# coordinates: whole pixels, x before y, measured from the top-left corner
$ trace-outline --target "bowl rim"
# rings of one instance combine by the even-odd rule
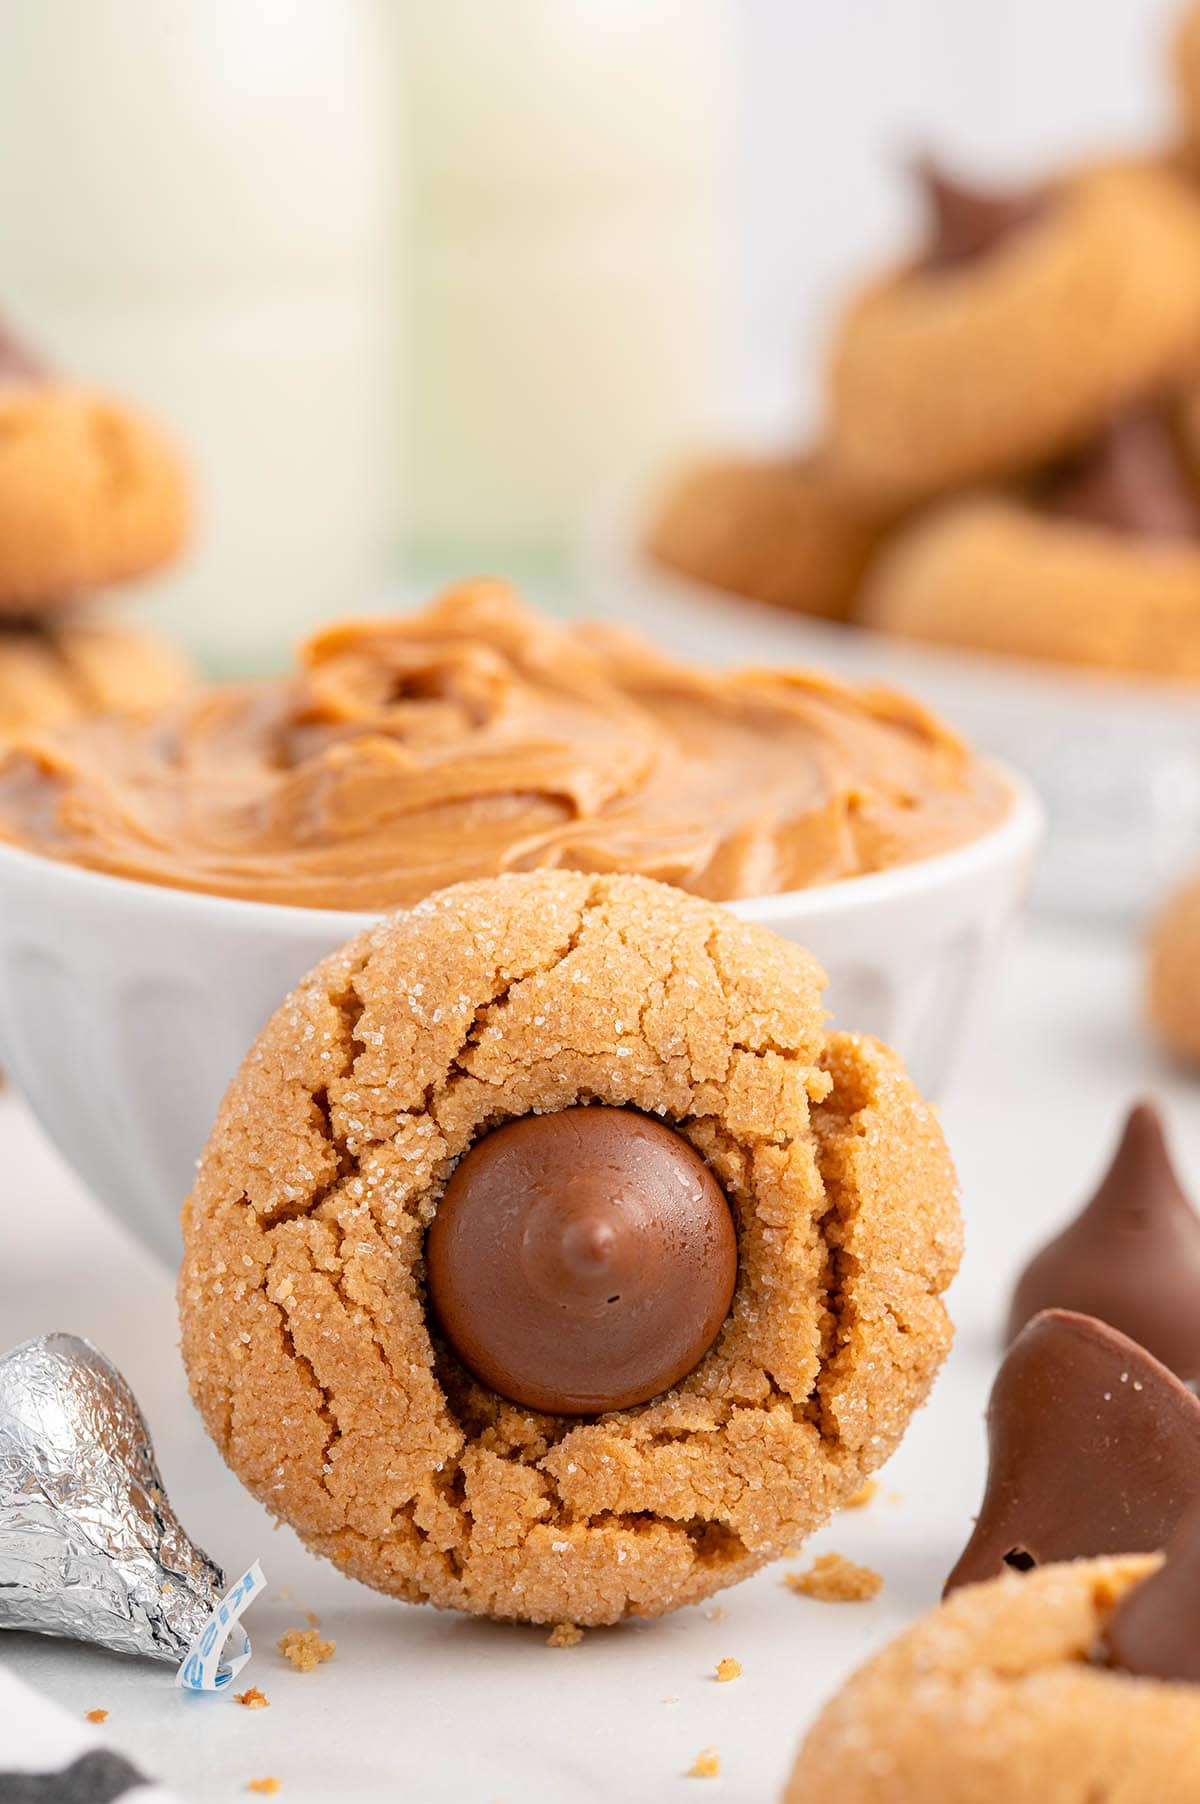
[[[770,924],[779,914],[813,921],[904,898],[966,878],[1036,850],[1045,833],[1046,809],[1032,784],[1023,775],[996,759],[981,760],[1005,783],[1013,801],[1001,820],[985,833],[947,851],[826,884],[723,902],[742,919]],[[0,885],[6,868],[74,892],[160,916],[208,916],[215,922],[254,921],[264,929],[303,936],[318,934],[345,940],[389,914],[404,910],[357,911],[268,902],[157,883],[90,868],[0,839]]]

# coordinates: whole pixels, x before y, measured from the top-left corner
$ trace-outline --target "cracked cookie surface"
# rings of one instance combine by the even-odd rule
[[[1200,1687],[1131,1677],[1094,1661],[1106,1624],[1122,1596],[1161,1565],[1161,1554],[1070,1562],[963,1588],[877,1654],[847,1682],[818,1718],[801,1751],[781,1804],[880,1804],[925,1804],[932,1799],[962,1800],[962,1804],[1150,1804],[1200,1795]]]
[[[179,1287],[184,1352],[194,1398],[227,1462],[266,1505],[351,1574],[398,1597],[510,1618],[588,1625],[670,1610],[744,1577],[823,1521],[892,1451],[948,1348],[951,1330],[940,1296],[957,1267],[960,1234],[955,1177],[936,1120],[885,1047],[825,1028],[820,971],[806,951],[713,905],[645,879],[555,872],[459,885],[379,924],[317,968],[271,1019],[227,1095],[184,1211],[185,1253]],[[731,1311],[709,1354],[668,1393],[640,1406],[584,1420],[535,1414],[477,1384],[441,1342],[424,1302],[423,1238],[455,1161],[483,1134],[507,1119],[593,1102],[659,1115],[696,1147],[722,1184],[737,1223],[740,1269]]]

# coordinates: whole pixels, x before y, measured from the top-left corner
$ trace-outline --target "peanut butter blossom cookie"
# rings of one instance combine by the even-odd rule
[[[646,549],[657,562],[688,577],[746,597],[820,617],[844,619],[849,615],[858,585],[887,528],[887,516],[867,506],[841,483],[820,455],[785,458],[724,457],[697,461],[679,473],[660,499],[646,538]]]
[[[805,1740],[783,1798],[783,1804],[929,1804],[936,1799],[975,1804],[1155,1804],[1200,1797],[1200,1538],[1194,1531],[1169,1553],[1096,1559],[1048,1566],[1027,1576],[1013,1574],[961,1590],[869,1661],[830,1702]]]
[[[849,309],[838,332],[832,360],[830,451],[843,476],[869,495],[895,504],[1035,467],[1082,446],[1115,412],[1191,372],[1200,325],[1200,204],[1186,182],[1168,167],[1147,162],[1095,166],[1027,196],[968,196],[941,179],[928,181],[934,227],[925,254],[873,284]]]
[[[819,970],[807,952],[711,904],[641,877],[540,872],[459,884],[376,926],[316,969],[269,1022],[226,1097],[184,1212],[185,1254],[179,1286],[184,1352],[194,1398],[230,1467],[312,1547],[385,1593],[498,1617],[593,1624],[670,1611],[744,1577],[827,1518],[894,1449],[946,1351],[951,1331],[941,1298],[960,1256],[955,1177],[936,1120],[885,1047],[825,1028]]]
[[[155,426],[124,402],[56,377],[0,323],[0,614],[35,615],[57,608],[95,590],[145,573],[168,561],[182,546],[187,524],[187,485],[179,458]]]
[[[899,534],[874,568],[861,597],[861,620],[902,636],[1050,661],[1194,680],[1200,679],[1200,500],[1184,420],[1163,402],[1146,402],[1115,417],[1078,454],[1027,479],[1020,492],[971,495],[945,503]]]

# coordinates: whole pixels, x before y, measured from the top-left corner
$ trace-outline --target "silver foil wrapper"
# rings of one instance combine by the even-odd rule
[[[104,1355],[82,1338],[56,1333],[25,1342],[0,1359],[0,1626],[71,1638],[178,1664],[225,1584],[220,1569],[185,1534],[164,1494],[145,1420],[128,1385]]]

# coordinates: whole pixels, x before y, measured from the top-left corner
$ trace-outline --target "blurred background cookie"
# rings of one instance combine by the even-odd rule
[[[658,500],[645,541],[647,553],[660,564],[692,578],[742,596],[825,618],[846,619],[863,575],[887,527],[887,517],[858,499],[838,481],[820,454],[788,458],[716,457],[697,461],[679,472]]]
[[[95,592],[147,574],[172,558],[185,541],[188,511],[187,483],[179,457],[158,429],[121,401],[54,377],[41,357],[0,320],[0,736],[69,722],[91,714],[152,709],[178,696],[194,679],[188,660],[174,645],[135,626],[106,620]]]
[[[1056,663],[1200,681],[1200,538],[1188,534],[1156,535],[1072,517],[1033,499],[994,493],[949,501],[897,536],[867,580],[857,614],[865,625],[909,638]]]
[[[1147,985],[1147,1007],[1151,1027],[1165,1048],[1174,1056],[1190,1064],[1200,1066],[1200,874],[1173,892],[1153,924],[1149,941]]]
[[[1189,144],[1193,152],[1200,141],[1200,6],[1193,0],[1182,13],[1175,32],[1171,55],[1172,73],[1183,116],[1183,121]]]
[[[187,516],[187,488],[178,456],[155,427],[121,401],[70,383],[15,374],[11,360],[0,364],[0,615],[27,617],[47,612],[114,584],[145,575],[170,560],[184,544]]]
[[[1200,204],[1186,184],[1164,166],[1132,162],[1093,167],[1027,195],[990,201],[990,229],[967,230],[960,220],[974,217],[966,203],[949,204],[944,181],[934,188],[934,228],[923,257],[868,287],[848,309],[834,338],[829,380],[830,448],[836,466],[867,493],[901,502],[1036,465],[1081,443],[1114,411],[1164,381],[1189,370],[1200,342]]]
[[[184,655],[167,640],[136,628],[70,615],[42,625],[8,624],[0,629],[0,741],[25,729],[46,727],[113,710],[139,712],[157,707],[181,694],[195,678]]]

